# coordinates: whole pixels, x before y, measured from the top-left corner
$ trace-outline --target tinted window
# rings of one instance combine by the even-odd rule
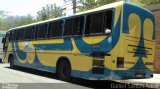
[[[23,40],[24,38],[24,34],[25,28],[19,28],[21,29],[17,29],[17,33],[16,40]]]
[[[47,34],[47,32],[48,24],[39,24],[41,25],[37,25],[36,30],[36,35],[38,39],[42,39],[46,38]]]
[[[16,36],[15,30],[11,30],[13,31],[10,31],[10,35],[9,39],[10,41],[14,41],[15,40],[15,36]]]
[[[113,15],[112,11],[109,11],[105,13],[104,22],[104,27],[108,29],[111,29],[112,31],[112,13]]]
[[[74,20],[73,34],[74,35],[82,35],[83,28],[84,22],[84,17],[76,17]]]
[[[53,21],[55,22],[51,22],[49,25],[49,37],[61,37],[62,36],[63,22],[64,21]]]
[[[112,19],[112,11],[107,11],[105,12],[101,12],[88,15],[87,14],[86,21],[86,25],[85,34],[104,34],[106,29],[107,29],[111,31]]]
[[[73,28],[74,22],[74,18],[70,18],[72,19],[66,19],[65,22],[64,32],[64,36],[71,36],[73,33]]]
[[[104,33],[103,21],[104,17],[104,13],[96,13],[98,14],[93,14],[92,17],[91,23],[90,34],[99,33]]]
[[[34,34],[35,26],[30,26],[32,27],[26,27],[25,32],[25,37],[23,37],[27,40],[35,39],[34,38]]]
[[[90,34],[90,30],[91,22],[91,15],[87,15],[86,20],[85,26],[86,24],[85,34],[88,34],[86,35]]]

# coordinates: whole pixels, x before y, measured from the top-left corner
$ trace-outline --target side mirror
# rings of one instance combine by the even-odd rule
[[[105,32],[106,34],[110,34],[111,32],[111,30],[107,28],[106,27]]]
[[[2,42],[0,43],[5,43],[5,38],[2,38]]]

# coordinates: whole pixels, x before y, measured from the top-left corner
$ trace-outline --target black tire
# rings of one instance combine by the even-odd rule
[[[3,59],[0,59],[0,63],[3,63],[2,60]]]
[[[10,56],[9,59],[10,64],[10,68],[15,68],[14,61],[14,60],[13,56]]]
[[[58,66],[57,70],[58,68],[57,72],[59,79],[65,81],[70,81],[71,77],[71,66],[69,62],[65,60],[64,60],[60,61],[60,63],[58,65]]]

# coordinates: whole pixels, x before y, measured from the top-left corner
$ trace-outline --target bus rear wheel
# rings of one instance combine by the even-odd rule
[[[15,68],[14,61],[14,60],[13,56],[10,56],[9,59],[10,64],[10,68]]]
[[[65,60],[64,60],[60,61],[60,63],[58,65],[58,66],[57,70],[58,68],[57,72],[59,79],[65,81],[70,81],[71,77],[71,66],[69,62]]]

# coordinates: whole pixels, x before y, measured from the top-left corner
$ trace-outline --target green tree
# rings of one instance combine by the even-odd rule
[[[62,0],[66,2],[64,3],[72,1],[73,11],[73,13],[76,13],[77,3],[78,0]]]
[[[160,0],[138,0],[143,6],[147,6],[155,4],[160,3]]]
[[[130,0],[130,2],[135,4],[139,6],[144,6],[146,5],[142,3],[138,0]]]
[[[130,1],[132,3],[136,4],[140,6],[147,6],[155,4],[160,3],[160,0],[79,0],[79,6],[77,6],[77,7],[79,11],[83,11],[95,8],[103,5],[115,2],[120,1]]]
[[[26,16],[21,16],[20,19],[15,22],[15,23],[11,26],[16,27],[24,25],[30,24],[36,21],[35,20],[30,14]]]
[[[111,3],[118,1],[123,1],[121,0],[97,0],[97,2],[98,6],[99,6]]]
[[[5,20],[2,24],[4,24],[0,27],[3,27],[3,30],[8,30],[8,29],[20,26],[33,23],[34,21],[35,23],[35,19],[30,15],[25,15],[27,16],[7,16]]]
[[[51,8],[50,13],[49,19],[50,18],[54,18],[66,15],[64,14],[63,13],[64,9],[60,7],[56,6],[56,4],[52,5],[51,4],[50,10]]]
[[[98,1],[96,0],[81,0],[79,1],[80,5],[77,6],[77,7],[79,11],[83,11],[95,8],[98,6]]]
[[[1,10],[0,11],[0,30],[4,30],[5,29],[3,25],[4,22],[7,14],[5,11]]]
[[[0,23],[4,21],[7,13],[4,11],[0,10]]]
[[[83,11],[95,8],[106,4],[112,3],[118,1],[123,1],[121,0],[81,0],[79,1],[80,5],[78,6],[77,7],[79,11]]]
[[[56,18],[57,17],[65,15],[63,13],[63,11],[64,9],[60,7],[56,6],[56,4],[52,5],[51,3],[51,5],[47,5],[44,7],[42,7],[42,10],[37,12],[37,19],[38,21],[45,20],[52,18]]]

